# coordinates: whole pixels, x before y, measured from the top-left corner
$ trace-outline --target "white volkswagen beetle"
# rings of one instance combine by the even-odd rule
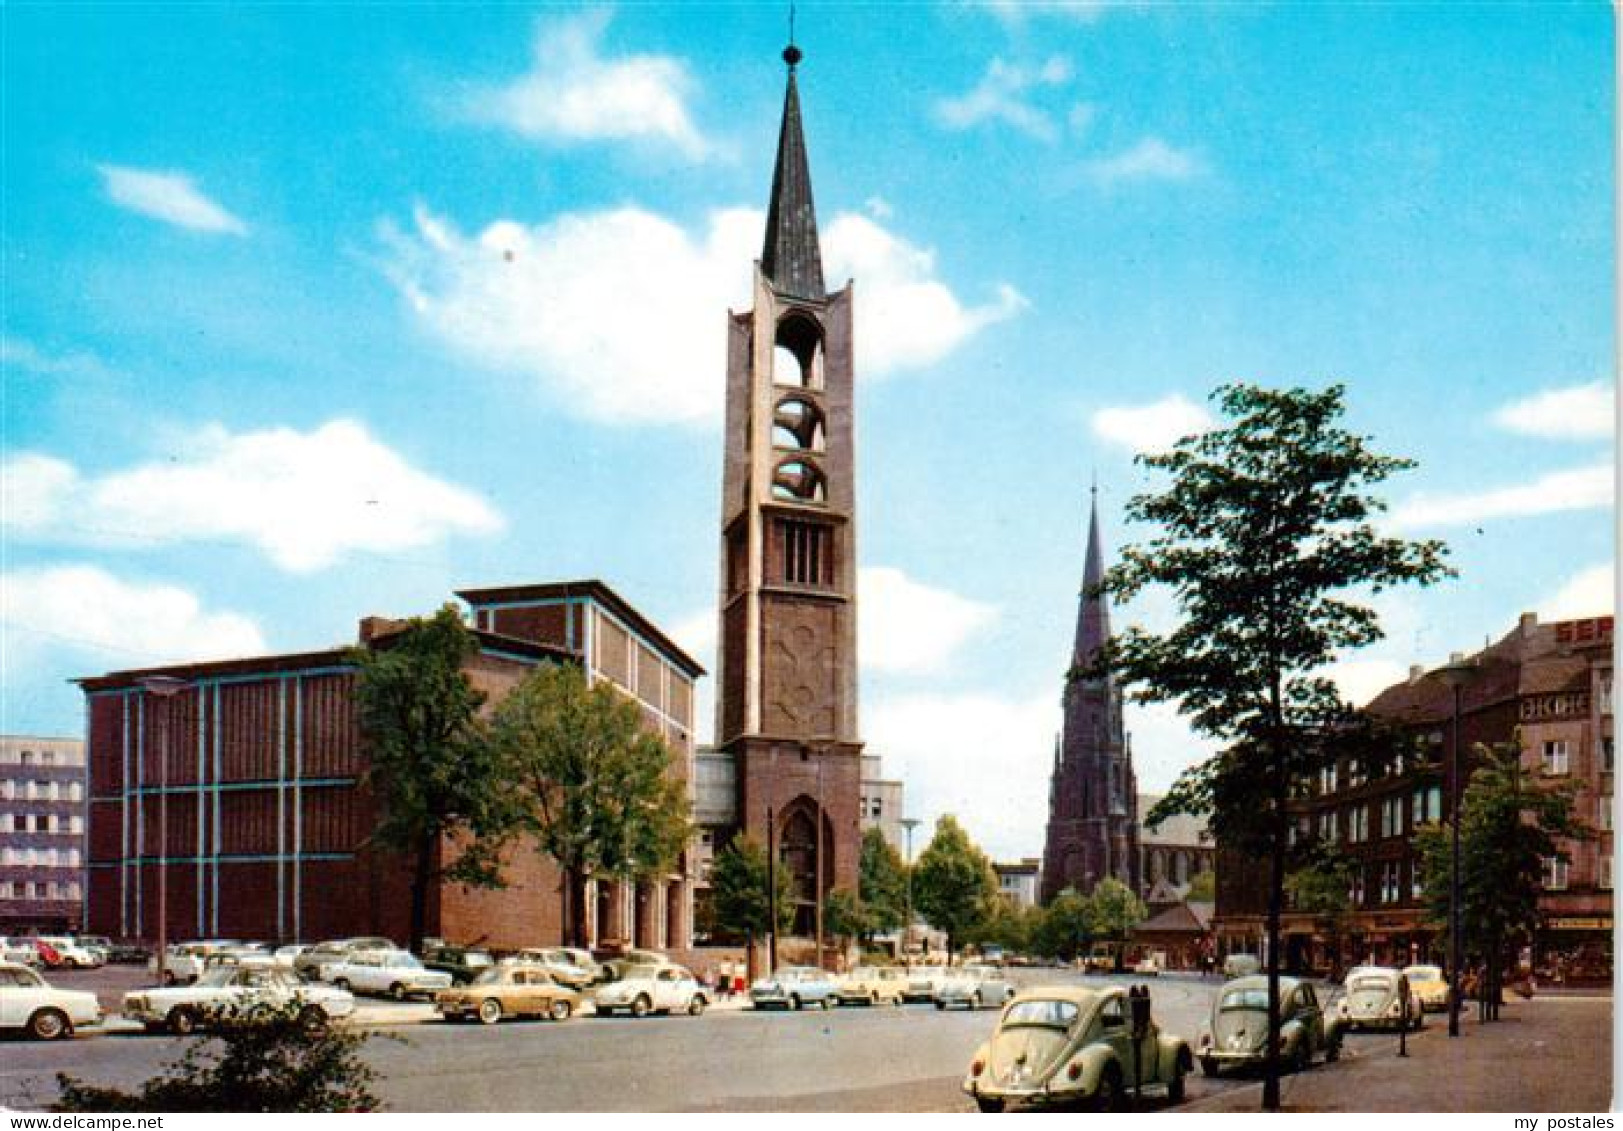
[[[687,969],[675,965],[627,967],[620,979],[599,987],[594,998],[595,1012],[601,1016],[622,1010],[639,1017],[655,1012],[673,1013],[680,1011],[696,1016],[702,1013],[709,1002],[708,994]]]
[[[62,990],[51,986],[35,971],[19,963],[0,962],[0,1028],[23,1031],[35,1039],[50,1040],[71,1036],[76,1026],[98,1024],[102,1019],[102,1011],[95,995],[87,992]]]
[[[123,998],[122,1015],[154,1031],[165,1029],[182,1036],[227,1017],[253,1018],[256,1011],[287,1012],[308,1028],[318,1029],[330,1020],[348,1017],[355,1011],[354,998],[349,992],[332,987],[302,983],[293,973],[264,961],[231,965],[218,965],[208,968],[193,985],[160,987],[132,991]]]

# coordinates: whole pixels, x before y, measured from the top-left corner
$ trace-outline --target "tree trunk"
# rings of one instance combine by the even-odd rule
[[[569,907],[568,928],[571,945],[585,950],[591,944],[587,928],[588,916],[586,893],[586,878],[578,867],[567,867],[564,871],[564,879]]]
[[[1280,1084],[1280,1034],[1281,1026],[1279,986],[1281,957],[1281,926],[1286,858],[1286,810],[1288,791],[1283,737],[1276,722],[1271,743],[1273,782],[1273,806],[1270,845],[1270,873],[1267,923],[1268,967],[1268,1027],[1262,1103],[1264,1111],[1278,1111],[1281,1105]],[[1276,713],[1280,710],[1280,689],[1276,681],[1273,691],[1273,701]]]
[[[433,834],[426,834],[419,839],[415,857],[411,890],[408,948],[414,953],[421,953],[426,932],[426,919],[428,892],[433,873],[434,839]]]

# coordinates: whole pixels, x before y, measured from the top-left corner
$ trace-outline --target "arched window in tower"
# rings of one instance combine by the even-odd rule
[[[779,321],[776,337],[773,365],[774,384],[820,390],[823,386],[823,338],[821,328],[815,320],[804,314],[792,312]]]
[[[772,485],[772,493],[775,498],[787,501],[820,503],[827,502],[826,479],[818,468],[809,461],[800,459],[789,459],[780,463],[775,470]]]
[[[778,448],[822,453],[825,447],[825,433],[824,418],[820,409],[807,399],[793,396],[782,399],[777,406],[774,415],[773,442]]]

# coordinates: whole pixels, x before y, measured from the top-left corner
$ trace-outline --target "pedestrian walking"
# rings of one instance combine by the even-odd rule
[[[731,960],[724,960],[720,964],[718,969],[717,990],[718,996],[724,999],[730,997],[732,992],[733,966]]]

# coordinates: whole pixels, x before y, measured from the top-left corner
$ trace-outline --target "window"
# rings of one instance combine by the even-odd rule
[[[1361,761],[1357,758],[1348,760],[1347,773],[1347,784],[1349,788],[1356,787],[1363,784],[1365,779]]]
[[[1334,793],[1337,788],[1337,769],[1334,763],[1321,769],[1320,776],[1320,793]]]
[[[9,779],[0,782],[0,798],[7,800],[14,800],[16,796],[16,781]]]
[[[1564,738],[1554,740],[1546,740],[1543,745],[1542,768],[1544,773],[1552,775],[1565,775],[1569,773],[1569,758],[1568,743]]]
[[[1381,867],[1381,886],[1380,901],[1384,904],[1397,903],[1400,898],[1400,865],[1396,862],[1386,862]]]
[[[821,525],[781,519],[777,524],[781,534],[781,547],[783,558],[783,581],[789,584],[824,585],[831,583],[833,570],[827,529]]]
[[[1598,875],[1597,882],[1599,887],[1604,890],[1611,890],[1613,886],[1612,877],[1612,867],[1613,861],[1610,854],[1604,853],[1598,859]]]
[[[1380,806],[1381,814],[1381,829],[1380,834],[1384,839],[1402,835],[1403,829],[1403,804],[1401,798],[1390,798],[1382,801]]]
[[[35,755],[33,751],[24,749],[26,750],[21,751],[20,764],[24,766],[30,766],[35,764]]]
[[[48,766],[56,765],[56,756],[54,751],[42,751],[39,756],[41,765]]]
[[[1355,907],[1362,906],[1365,901],[1365,873],[1363,867],[1355,867],[1349,887],[1349,900]]]
[[[1612,815],[1613,809],[1613,797],[1609,793],[1597,797],[1597,828],[1602,831],[1610,831],[1613,827]]]
[[[1544,868],[1543,883],[1546,890],[1553,891],[1562,891],[1567,889],[1569,866],[1567,861],[1554,857],[1544,859]]]
[[[1411,879],[1410,890],[1410,900],[1418,902],[1424,897],[1424,887],[1421,867],[1419,861],[1411,861],[1410,868]]]
[[[83,819],[76,815],[69,818],[69,833],[77,835],[83,833]]]
[[[47,899],[48,885],[46,882],[35,882],[33,885],[33,898],[37,900]]]
[[[78,801],[82,799],[82,787],[80,783],[76,781],[68,784],[67,796],[67,800],[74,801]]]
[[[13,831],[13,814],[8,812],[4,813],[0,813],[0,833],[7,833]]]
[[[1612,773],[1614,769],[1614,754],[1613,737],[1606,736],[1601,739],[1602,767],[1602,772]]]
[[[1348,811],[1348,827],[1347,838],[1349,843],[1361,843],[1368,839],[1369,834],[1368,819],[1368,807],[1364,805],[1356,805]]]

